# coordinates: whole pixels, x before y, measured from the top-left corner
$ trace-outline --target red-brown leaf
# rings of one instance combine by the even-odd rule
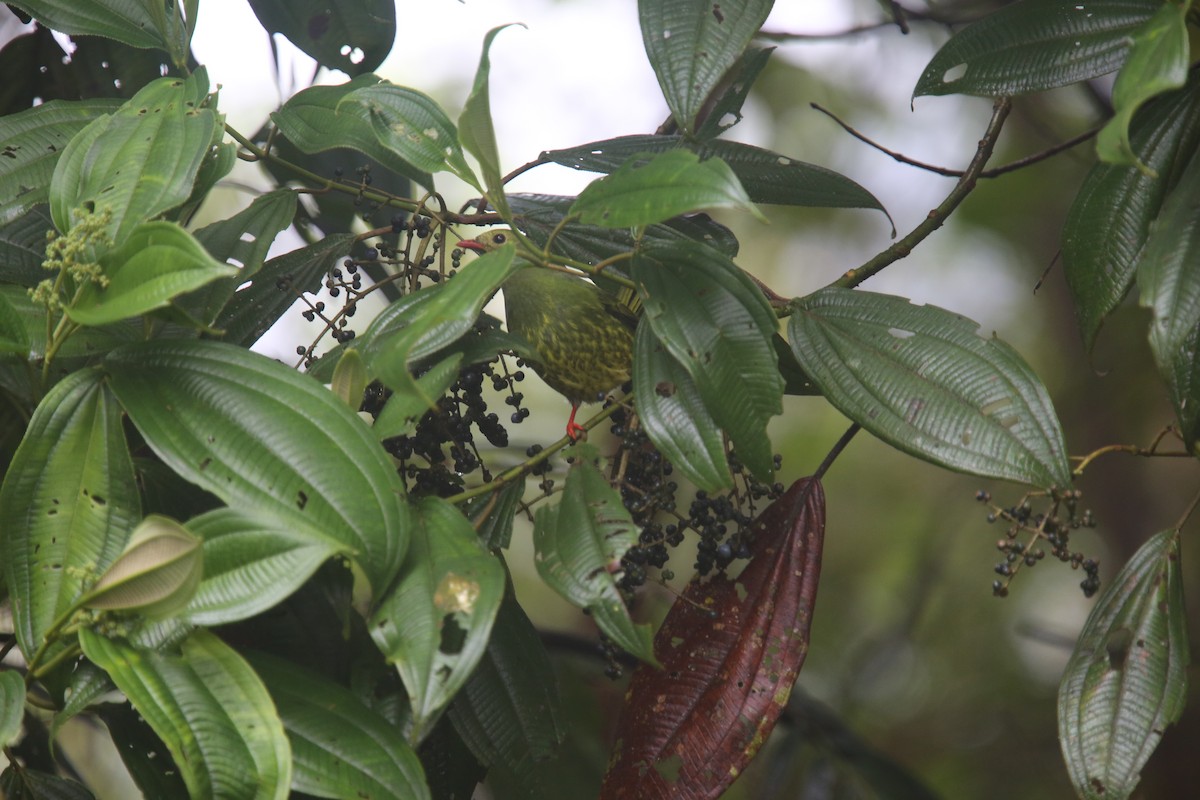
[[[721,574],[706,582],[692,581],[671,610],[656,637],[653,649],[664,669],[641,665],[632,677],[610,766],[602,788],[601,800],[647,800],[654,798],[716,798],[733,782],[766,739],[783,709],[806,654],[819,573],[825,518],[825,501],[820,482],[808,478],[796,482],[755,520],[753,556],[736,580]]]

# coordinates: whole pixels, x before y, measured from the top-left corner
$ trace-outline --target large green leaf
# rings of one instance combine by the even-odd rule
[[[740,208],[762,218],[729,166],[716,157],[703,160],[689,150],[671,149],[655,155],[634,156],[614,172],[589,184],[572,205],[571,212],[579,214],[582,223],[616,228],[650,225],[690,212],[713,208]]]
[[[783,383],[771,339],[779,323],[761,291],[744,272],[717,252],[698,243],[681,243],[670,246],[649,246],[635,255],[630,268],[643,299],[646,319],[660,343],[692,378],[711,417],[730,437],[739,458],[763,481],[772,476],[772,448],[765,428],[770,418],[782,412]]]
[[[292,789],[305,794],[331,798],[386,800],[423,800],[430,797],[421,763],[396,726],[366,706],[350,691],[326,678],[284,659],[259,653],[251,653],[248,657],[270,691],[291,744],[293,763]]]
[[[1018,353],[999,339],[979,337],[975,321],[933,306],[913,306],[906,298],[829,287],[798,302],[788,326],[794,355],[827,399],[845,415],[891,445],[920,458],[956,471],[1024,482],[1044,488],[1070,486],[1071,473],[1062,431],[1045,387]]]
[[[271,259],[251,278],[250,283],[233,294],[217,318],[215,327],[224,332],[225,341],[246,347],[253,346],[305,292],[316,292],[337,260],[346,256],[355,237],[349,233],[338,233],[326,237],[318,242]]]
[[[1118,306],[1134,282],[1137,257],[1168,192],[1174,186],[1200,140],[1200,73],[1196,74],[1185,89],[1154,100],[1135,116],[1130,127],[1130,146],[1152,175],[1131,167],[1099,163],[1091,169],[1072,206],[1063,230],[1063,263],[1085,343],[1090,350],[1105,318]]]
[[[650,439],[697,488],[713,493],[732,486],[732,480],[724,447],[724,437],[704,404],[694,380],[660,343],[649,325],[640,325],[636,333],[633,366],[634,393],[639,420]]]
[[[19,0],[10,3],[31,15],[48,28],[67,34],[97,35],[116,40],[133,47],[147,49],[157,48],[170,52],[177,64],[182,62],[181,56],[186,53],[191,29],[195,22],[181,19],[183,4],[156,2],[152,0]]]
[[[378,67],[392,49],[396,34],[396,7],[393,0],[249,0],[250,6],[267,32],[281,34],[324,67],[339,70],[352,76],[371,71]]]
[[[188,795],[187,788],[167,746],[140,714],[127,703],[106,702],[97,704],[92,710],[103,723],[113,741],[119,743],[117,751],[130,775],[145,798],[182,798]],[[105,695],[116,690],[108,675],[92,664],[85,662],[82,667],[99,673],[105,684]]]
[[[119,101],[99,99],[76,101],[55,100],[27,110],[0,118],[0,140],[3,144],[0,154],[0,224],[7,225],[35,206],[48,201],[50,182],[60,156],[72,138],[81,130],[98,117],[112,113],[120,106]]]
[[[1200,272],[1195,268],[1200,254],[1200,157],[1194,156],[1174,189],[1166,198],[1138,259],[1137,274],[1141,292],[1141,304],[1153,312],[1149,339],[1159,372],[1163,377],[1180,422],[1180,431],[1190,448],[1200,433]]]
[[[222,343],[187,340],[162,340],[121,347],[105,359],[113,390],[152,449],[179,475],[209,491],[240,512],[268,516],[276,526],[296,526],[337,540],[358,560],[376,593],[384,589],[398,569],[407,545],[409,527],[401,480],[368,427],[330,392],[316,382],[264,356]]]
[[[45,235],[54,228],[47,205],[42,203],[23,213],[7,225],[0,226],[0,282],[31,288],[50,275],[43,267],[47,242]]]
[[[80,631],[80,642],[86,656],[104,670],[166,744],[192,798],[220,798],[256,800],[287,797],[292,773],[291,749],[281,721],[261,680],[239,654],[210,632],[196,631],[185,641],[179,654],[139,650],[86,629]]]
[[[281,519],[261,516],[222,507],[188,521],[188,529],[203,538],[204,576],[191,600],[182,613],[189,622],[198,625],[226,624],[253,616],[275,606],[303,585],[328,558],[345,549],[345,545],[317,529],[281,524]]]
[[[482,52],[473,87],[460,116],[458,130],[459,140],[463,148],[480,161],[488,203],[506,220],[511,216],[504,193],[503,177],[490,107],[489,84],[490,66],[489,51],[496,35],[509,25],[492,28],[485,37]]]
[[[24,358],[29,356],[30,349],[29,336],[22,317],[14,305],[6,299],[4,295],[0,293],[0,353],[11,353],[19,355]]]
[[[542,152],[541,158],[575,169],[606,173],[614,172],[638,154],[667,152],[682,149],[695,153],[701,159],[720,158],[736,175],[750,200],[759,203],[820,207],[884,209],[879,201],[864,188],[843,175],[821,167],[792,159],[762,148],[734,141],[716,140],[698,142],[679,136],[629,135],[563,149]]]
[[[52,215],[58,230],[66,232],[75,224],[75,212],[82,207],[93,207],[96,212],[106,209],[113,215],[106,231],[118,246],[136,226],[185,202],[191,196],[194,180],[208,155],[221,121],[216,111],[202,106],[208,91],[207,75],[202,67],[186,79],[162,78],[147,85],[113,114],[97,118],[72,139],[56,164],[49,195]]]
[[[340,114],[367,115],[378,143],[401,159],[428,173],[449,171],[473,186],[480,187],[464,157],[455,127],[433,98],[419,91],[385,82],[358,88],[342,97],[334,110]]]
[[[683,132],[690,133],[696,130],[704,104],[727,71],[733,66],[764,22],[773,4],[772,0],[746,0],[734,3],[714,3],[709,0],[639,0],[639,18],[645,50],[676,123]]]
[[[103,325],[138,316],[169,305],[174,298],[219,279],[236,276],[237,268],[216,260],[185,230],[174,222],[154,221],[141,224],[130,232],[123,244],[101,257],[100,264],[108,285],[102,288],[95,283],[87,283],[65,311],[73,321],[86,325]]]
[[[368,109],[359,104],[341,105],[342,99],[359,89],[380,84],[381,80],[377,75],[361,75],[341,86],[313,86],[295,94],[278,111],[271,113],[271,119],[286,139],[305,153],[312,154],[334,149],[349,148],[372,158],[392,171],[410,178],[430,190],[434,189],[430,170],[421,170],[392,150],[380,143],[375,134]]]
[[[1125,61],[1131,42],[1131,35],[1163,6],[1161,0],[1027,0],[1007,6],[958,32],[937,52],[920,77],[914,90],[914,96],[960,93],[984,96],[1017,95],[1067,85],[1113,72]]]
[[[568,472],[559,504],[540,506],[536,515],[533,539],[537,572],[547,584],[571,603],[590,612],[600,629],[619,646],[644,661],[655,663],[649,625],[634,623],[618,589],[615,577],[609,570],[637,540],[638,531],[618,494],[592,462],[596,450],[586,446]]]
[[[1131,146],[1129,126],[1136,111],[1148,100],[1164,92],[1183,86],[1187,77],[1189,58],[1189,43],[1186,19],[1191,3],[1164,3],[1154,16],[1134,32],[1127,60],[1117,77],[1113,89],[1112,97],[1115,113],[1098,134],[1096,143],[1097,153],[1103,162],[1138,166],[1143,172],[1150,169],[1138,159]]]
[[[0,517],[3,521],[3,535],[0,539],[0,559],[11,598],[16,636],[27,659],[32,657],[55,620],[74,605],[88,585],[116,559],[141,515],[138,490],[123,430],[121,410],[104,386],[102,373],[96,370],[76,371],[57,384],[37,407],[0,489]]]
[[[440,713],[468,679],[485,652],[495,617],[504,594],[505,572],[499,561],[482,546],[470,523],[458,509],[437,497],[426,497],[417,504],[411,550],[395,583],[381,600],[371,620],[370,631],[381,651],[394,663],[409,694],[413,720],[410,741],[419,742],[430,729]]]
[[[499,769],[511,772],[526,785],[536,785],[539,778],[539,764],[553,757],[566,733],[559,706],[559,697],[553,666],[535,628],[517,601],[510,587],[499,610],[485,657],[447,712],[454,727],[480,762],[493,770]]]
[[[1108,586],[1089,615],[1064,672],[1058,695],[1058,721],[1060,742],[1071,779],[1080,796],[1089,800],[1110,800],[1128,797],[1137,785],[1141,769],[1154,750],[1168,725],[1178,719],[1186,703],[1188,643],[1179,550],[1179,530],[1169,530],[1158,533],[1141,547]]]

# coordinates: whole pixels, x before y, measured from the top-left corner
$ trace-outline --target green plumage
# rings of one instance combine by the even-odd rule
[[[633,338],[638,318],[630,305],[582,278],[558,271],[529,265],[513,274],[502,286],[508,330],[535,347],[539,359],[530,365],[546,383],[566,397],[573,406],[602,399],[602,395],[630,380]],[[511,230],[497,229],[460,244],[464,248],[479,251],[496,249],[511,240]]]

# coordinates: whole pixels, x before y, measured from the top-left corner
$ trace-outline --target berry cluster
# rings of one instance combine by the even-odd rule
[[[1097,525],[1091,511],[1078,508],[1082,494],[1078,489],[1062,492],[1032,493],[1013,506],[1002,508],[991,504],[991,494],[980,489],[976,494],[976,500],[991,507],[986,520],[991,523],[1001,520],[1009,524],[1004,537],[997,541],[997,548],[1005,557],[993,570],[1001,577],[993,582],[993,595],[1006,598],[1011,582],[1022,567],[1033,567],[1048,555],[1070,565],[1072,569],[1082,569],[1086,575],[1079,585],[1086,597],[1092,597],[1100,587],[1099,562],[1069,548],[1071,533],[1081,528],[1093,528]],[[1034,512],[1034,498],[1049,499],[1049,506],[1044,512]]]

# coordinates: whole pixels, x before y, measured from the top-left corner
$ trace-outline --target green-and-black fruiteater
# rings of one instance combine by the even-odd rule
[[[531,264],[513,273],[502,285],[508,331],[522,338],[535,348],[539,359],[529,364],[548,385],[566,397],[573,407],[565,430],[570,438],[577,439],[586,430],[574,422],[580,403],[595,402],[630,379],[633,337],[638,318],[631,305],[582,278],[558,270],[538,268]],[[515,239],[509,229],[493,229],[473,239],[460,242],[460,247],[480,252],[493,250]]]

